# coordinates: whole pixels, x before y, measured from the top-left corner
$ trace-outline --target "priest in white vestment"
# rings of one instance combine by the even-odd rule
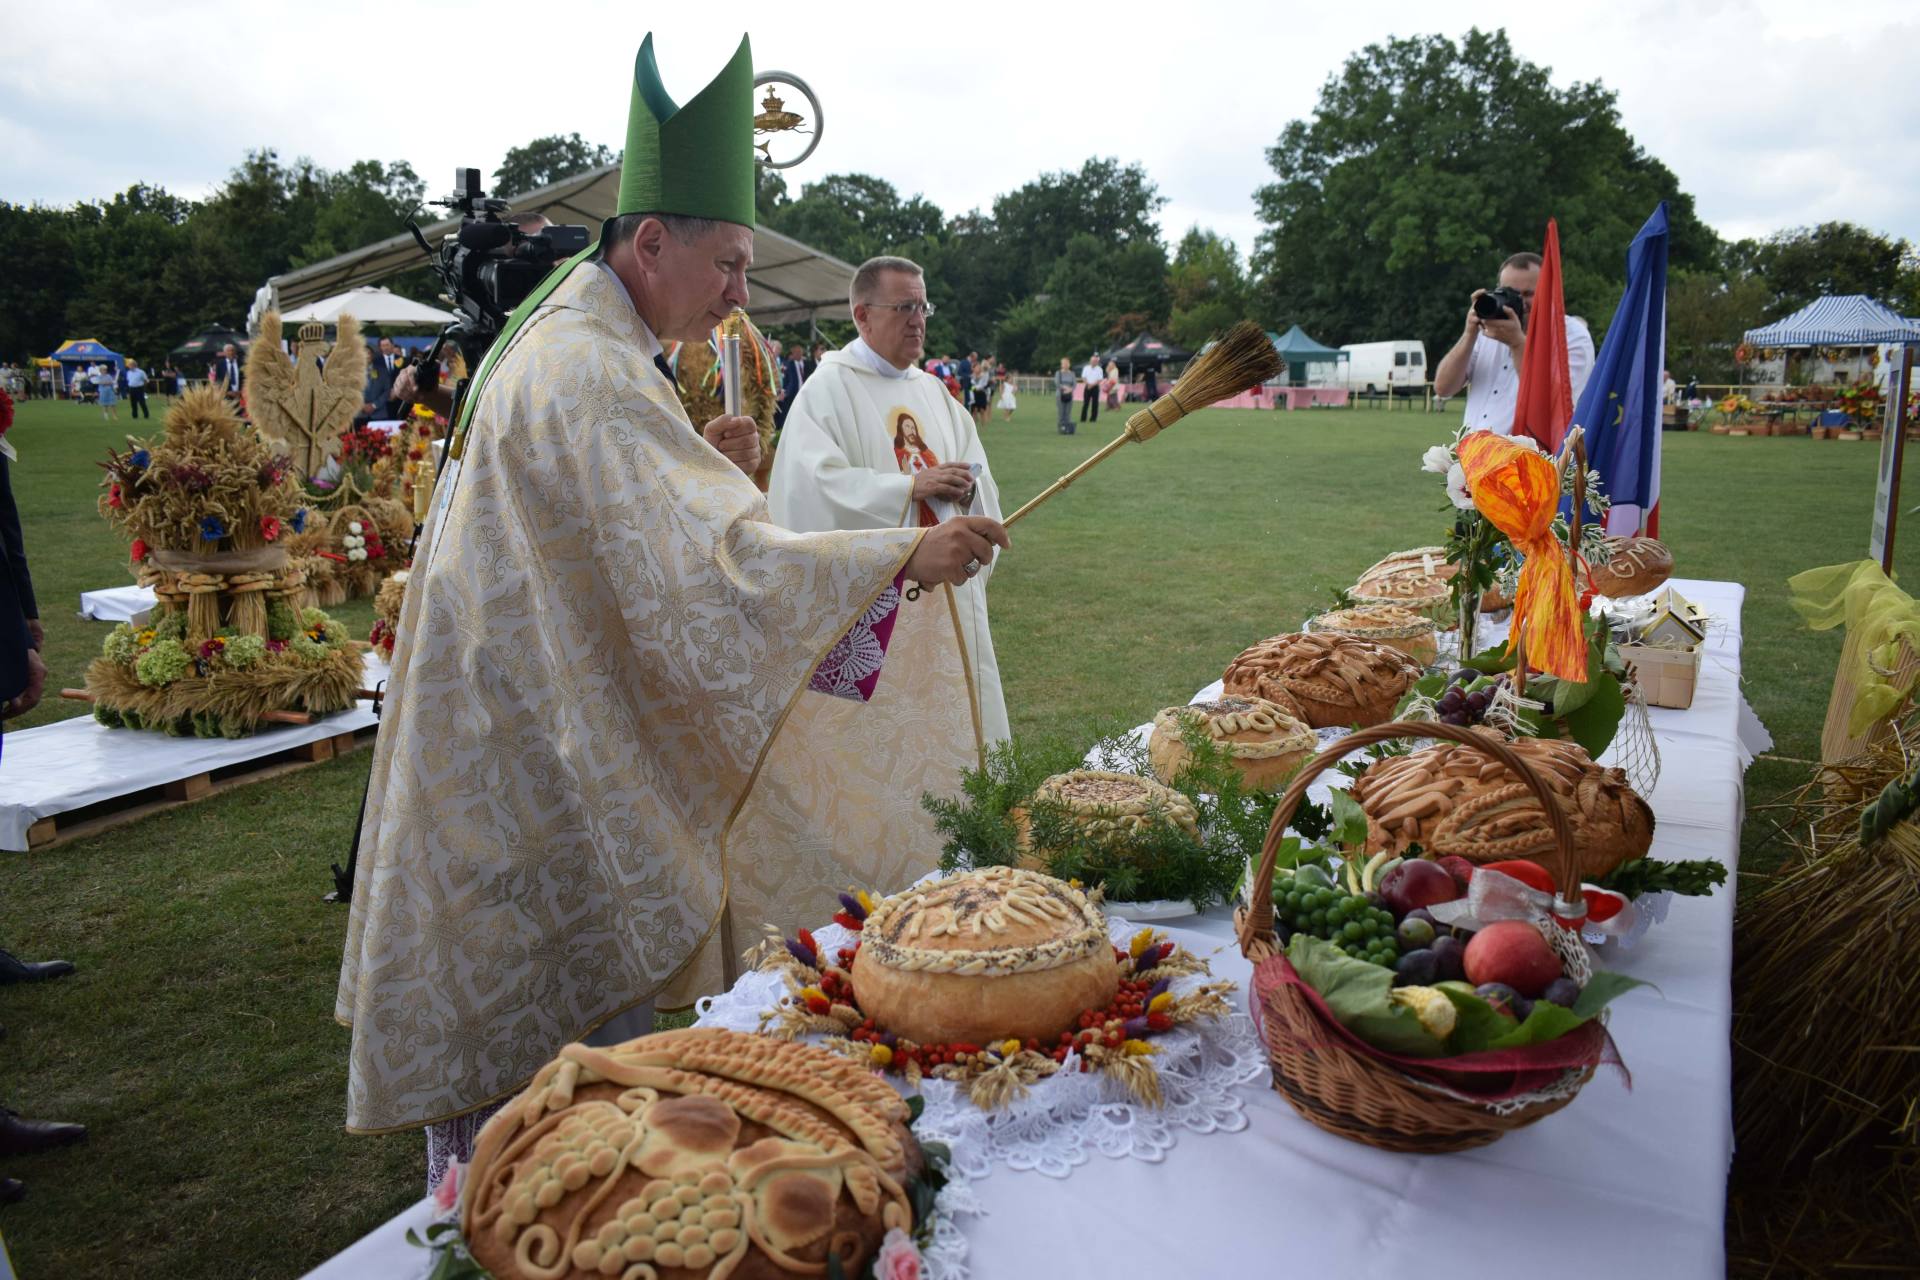
[[[999,495],[975,421],[942,383],[919,368],[929,314],[922,268],[904,257],[878,257],[863,264],[855,275],[850,299],[859,336],[845,348],[827,355],[789,410],[773,466],[768,498],[774,522],[799,532],[932,527],[957,514],[1001,518]],[[983,564],[967,583],[950,590],[969,668],[967,688],[954,691],[971,704],[982,741],[988,745],[1009,737],[1008,721],[990,629],[986,593],[992,567]]]

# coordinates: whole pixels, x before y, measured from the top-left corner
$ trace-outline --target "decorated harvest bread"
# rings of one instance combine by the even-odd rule
[[[1317,738],[1307,725],[1280,706],[1258,697],[1224,696],[1218,700],[1164,709],[1155,716],[1148,746],[1150,765],[1159,778],[1171,784],[1192,757],[1183,738],[1185,724],[1201,723],[1249,787],[1277,786],[1293,773],[1301,761],[1317,748]]]
[[[1037,787],[1029,804],[1051,803],[1064,809],[1071,820],[1091,838],[1135,835],[1156,821],[1171,823],[1198,838],[1198,813],[1187,797],[1156,781],[1136,775],[1103,770],[1083,769],[1050,776]],[[1030,810],[1024,807],[1011,811],[1021,849],[1031,847]]]
[[[923,1044],[998,1042],[1010,1038],[1053,1043],[1082,1010],[1106,1008],[1118,990],[1119,974],[1104,915],[1081,891],[1047,875],[1011,867],[990,867],[926,883],[881,901],[865,919],[851,977],[863,1012],[896,1036]]]
[[[1592,567],[1589,577],[1592,587],[1598,594],[1611,598],[1620,598],[1642,594],[1655,590],[1670,578],[1674,565],[1672,554],[1662,542],[1649,537],[1609,538],[1610,555],[1605,564]]]
[[[830,1249],[846,1275],[860,1275],[888,1229],[913,1227],[907,1185],[922,1159],[907,1129],[908,1107],[891,1087],[855,1062],[809,1046],[718,1029],[691,1029],[656,1034],[604,1049],[571,1044],[481,1130],[464,1186],[462,1232],[473,1258],[497,1280],[585,1280],[606,1276],[660,1280],[766,1280],[821,1275]]]
[[[1368,816],[1368,849],[1404,852],[1414,843],[1433,856],[1460,855],[1477,864],[1526,857],[1552,867],[1554,836],[1534,794],[1500,762],[1468,745],[1444,742],[1409,754],[1377,761],[1353,784],[1352,795]],[[1569,741],[1525,738],[1509,744],[1539,775],[1560,800],[1573,828],[1583,878],[1595,881],[1625,861],[1645,856],[1651,843],[1654,821],[1650,806],[1631,788],[1622,770],[1597,766],[1580,746]]]
[[[1326,632],[1385,645],[1399,650],[1424,666],[1433,663],[1437,657],[1436,627],[1430,615],[1397,605],[1361,605],[1320,615],[1310,620],[1306,629],[1312,632]]]
[[[1397,649],[1332,633],[1288,633],[1259,642],[1236,657],[1224,673],[1225,694],[1260,697],[1279,705],[1314,728],[1356,724],[1366,726],[1386,721],[1409,686],[1422,675],[1422,667]]]
[[[1451,579],[1459,572],[1459,565],[1448,562],[1444,547],[1421,547],[1389,555],[1362,573],[1349,593],[1355,602],[1364,605],[1399,605],[1426,613],[1444,627],[1452,622],[1450,603]]]

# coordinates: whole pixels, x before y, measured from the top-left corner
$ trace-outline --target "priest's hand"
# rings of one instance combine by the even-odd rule
[[[23,715],[34,708],[41,699],[48,675],[48,670],[37,651],[29,648],[26,653],[27,664],[27,682],[23,690],[11,700],[0,704],[0,718]]]
[[[914,474],[911,497],[918,502],[932,499],[960,503],[972,489],[974,482],[970,469],[967,465],[955,463],[942,463]]]
[[[752,417],[722,415],[706,423],[702,433],[706,440],[747,475],[753,475],[760,463],[759,427]]]
[[[962,585],[993,560],[994,547],[1011,547],[1007,532],[1000,522],[986,517],[956,516],[927,531],[904,567],[905,578],[918,583]]]

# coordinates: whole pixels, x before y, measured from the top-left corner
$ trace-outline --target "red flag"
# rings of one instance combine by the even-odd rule
[[[1566,325],[1557,225],[1551,218],[1547,227],[1541,271],[1526,323],[1526,343],[1511,433],[1531,437],[1550,453],[1557,453],[1573,417],[1573,400],[1567,354]]]

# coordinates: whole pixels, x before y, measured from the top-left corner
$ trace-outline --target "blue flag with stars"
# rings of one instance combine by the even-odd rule
[[[1585,428],[1589,466],[1599,473],[1617,514],[1609,523],[1610,532],[1631,534],[1643,523],[1656,536],[1660,481],[1661,403],[1664,378],[1666,287],[1669,237],[1667,203],[1661,201],[1627,249],[1627,283],[1572,419]]]

